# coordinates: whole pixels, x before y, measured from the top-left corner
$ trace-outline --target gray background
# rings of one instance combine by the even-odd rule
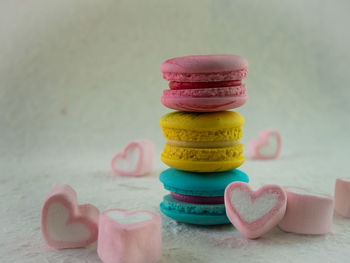
[[[41,239],[39,224],[40,205],[50,187],[58,183],[69,183],[77,190],[82,202],[92,202],[102,210],[113,207],[136,209],[144,208],[159,212],[158,204],[165,192],[157,179],[159,172],[166,167],[158,158],[164,142],[158,122],[161,116],[170,111],[160,104],[160,97],[167,84],[162,78],[159,69],[161,62],[172,57],[195,54],[233,53],[246,57],[249,62],[247,85],[249,99],[246,105],[236,110],[246,118],[242,142],[246,143],[264,127],[280,129],[283,141],[282,156],[277,161],[264,162],[248,161],[241,167],[251,178],[251,184],[255,187],[265,183],[303,186],[332,195],[335,177],[349,176],[349,87],[350,5],[348,1],[95,1],[1,0],[0,5],[0,155],[1,174],[0,195],[3,200],[0,207],[4,213],[0,218],[3,233],[0,238],[0,250],[7,262],[60,262],[99,262],[94,248],[56,252],[48,249]],[[217,260],[228,261],[233,259],[254,262],[260,260],[266,262],[277,260],[283,255],[288,263],[316,259],[326,262],[339,262],[349,257],[350,223],[336,215],[332,234],[316,238],[285,234],[277,229],[258,241],[245,241],[232,227],[198,228],[175,223],[163,216],[164,262]],[[151,176],[137,179],[122,178],[111,175],[109,165],[110,158],[131,139],[148,138],[155,142],[157,150],[156,170]]]

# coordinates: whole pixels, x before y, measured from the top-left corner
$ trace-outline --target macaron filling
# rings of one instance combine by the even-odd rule
[[[241,80],[231,80],[229,81],[225,81],[205,82],[184,82],[170,81],[169,84],[169,88],[172,90],[193,89],[203,89],[208,88],[227,87],[232,87],[241,86]]]
[[[225,215],[226,214],[225,209],[225,205],[223,204],[198,204],[183,202],[179,201],[175,199],[170,194],[163,197],[163,201],[160,206],[169,210],[174,210],[184,212],[190,214],[221,214]]]
[[[244,161],[244,157],[242,156],[243,150],[243,144],[237,142],[235,145],[227,147],[218,147],[214,148],[214,147],[209,148],[209,147],[204,148],[194,147],[179,147],[171,144],[167,142],[163,150],[161,157],[164,162],[166,159],[175,160],[184,160],[197,162],[206,161],[213,162],[220,161],[218,162],[227,161],[234,161],[234,160],[242,162]]]
[[[218,148],[231,147],[235,146],[240,143],[239,140],[218,141],[183,141],[168,139],[168,143],[174,146],[180,147],[199,148]]]
[[[187,195],[171,192],[171,196],[175,199],[182,202],[198,204],[223,204],[224,202],[224,196],[197,196]]]
[[[201,142],[213,142],[232,141],[239,140],[242,136],[242,127],[229,128],[225,128],[209,130],[198,130],[186,129],[166,127],[162,127],[163,133],[165,138],[169,140],[175,141],[196,142],[196,141]]]
[[[204,73],[198,73],[176,72],[163,72],[163,78],[170,81],[183,82],[210,82],[221,81],[240,80],[247,77],[248,73],[246,68],[242,68],[244,69],[229,71],[212,72]]]

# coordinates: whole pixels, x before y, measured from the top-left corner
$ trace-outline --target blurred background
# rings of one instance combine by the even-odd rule
[[[78,156],[89,153],[95,156],[111,156],[131,139],[148,138],[155,141],[159,153],[164,142],[158,122],[161,116],[170,111],[160,103],[162,91],[167,88],[167,82],[163,80],[159,68],[162,62],[169,58],[185,55],[227,53],[238,54],[247,58],[249,62],[247,85],[249,100],[245,106],[236,110],[246,118],[243,142],[255,136],[261,128],[268,127],[279,129],[283,136],[285,153],[298,151],[302,148],[326,149],[330,151],[349,146],[349,91],[350,34],[348,29],[350,5],[348,1],[280,1],[276,0],[262,1],[105,1],[86,0],[76,1],[36,1],[2,0],[0,6],[0,147],[1,157],[31,158],[36,157],[59,159],[62,155],[72,154]]]
[[[173,57],[198,54],[237,54],[247,58],[249,75],[246,80],[249,99],[245,105],[237,110],[246,120],[242,140],[245,145],[264,128],[275,128],[282,133],[282,155],[277,161],[246,161],[240,168],[249,175],[253,188],[268,183],[301,186],[332,195],[335,178],[349,176],[350,92],[349,86],[350,66],[350,2],[346,0],[330,1],[323,0],[295,1],[267,0],[212,0],[161,0],[136,1],[126,0],[63,0],[57,1],[35,0],[0,0],[0,197],[1,225],[0,252],[3,262],[101,262],[96,253],[96,247],[80,250],[53,251],[48,249],[41,236],[39,220],[41,204],[49,189],[56,184],[68,183],[79,193],[79,201],[92,203],[102,210],[114,207],[130,209],[148,209],[159,213],[159,203],[166,192],[157,178],[160,171],[166,168],[159,158],[165,140],[158,123],[160,117],[171,111],[159,103],[162,92],[168,86],[159,69],[162,62]],[[232,226],[207,228],[200,228],[176,223],[163,215],[163,262],[232,262],[233,257],[237,262],[257,262],[253,255],[259,255],[260,262],[279,262],[282,256],[288,262],[346,262],[349,257],[349,226],[345,219],[335,217],[332,234],[314,238],[283,234],[277,228],[258,242],[242,239]],[[130,141],[139,138],[147,138],[155,142],[157,151],[155,172],[149,176],[135,179],[113,176],[109,165],[111,157]]]

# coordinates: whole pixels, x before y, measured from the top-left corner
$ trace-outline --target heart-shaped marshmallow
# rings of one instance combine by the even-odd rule
[[[335,203],[335,209],[337,213],[345,217],[350,218],[350,177],[346,177],[348,178],[338,178],[336,179],[335,192],[335,197],[334,195]]]
[[[160,261],[162,254],[161,223],[161,219],[158,214],[147,210],[130,211],[122,209],[111,209],[101,213],[99,220],[98,253],[99,256],[104,263],[126,263],[137,262],[152,263]]]
[[[241,234],[250,239],[255,239],[266,233],[276,225],[283,217],[285,212],[287,199],[286,194],[280,186],[276,185],[264,185],[256,191],[252,190],[247,183],[241,182],[234,182],[227,186],[225,193],[225,201],[226,213],[231,222]]]
[[[122,152],[118,153],[112,158],[111,165],[113,171],[117,174],[125,176],[142,176],[152,172],[154,165],[155,148],[153,142],[146,140],[138,140],[131,142],[124,148]]]
[[[98,222],[99,212],[97,208],[89,204],[78,205],[76,192],[68,185],[57,185],[48,194],[42,208],[41,217],[41,230],[46,243],[50,246],[57,249],[68,248],[84,247],[96,241],[98,233]]]
[[[333,207],[333,197],[325,194],[315,193],[307,189],[296,187],[284,187],[287,195],[287,206],[285,216],[279,223],[279,228],[285,231],[302,234],[327,234],[331,229],[334,208]]]
[[[264,129],[259,133],[258,137],[252,140],[248,143],[248,151],[250,155],[253,159],[258,159],[262,160],[275,159],[279,156],[281,148],[281,137],[280,133],[276,130],[270,129]]]

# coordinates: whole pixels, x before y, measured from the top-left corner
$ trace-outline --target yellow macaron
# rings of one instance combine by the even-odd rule
[[[199,172],[217,172],[224,171],[236,168],[243,164],[245,159],[243,155],[243,144],[238,141],[242,136],[242,129],[241,127],[244,123],[244,119],[238,112],[228,111],[205,113],[199,113],[178,111],[167,114],[160,119],[160,125],[162,129],[164,137],[168,140],[165,145],[161,158],[164,163],[173,168],[186,171]]]

